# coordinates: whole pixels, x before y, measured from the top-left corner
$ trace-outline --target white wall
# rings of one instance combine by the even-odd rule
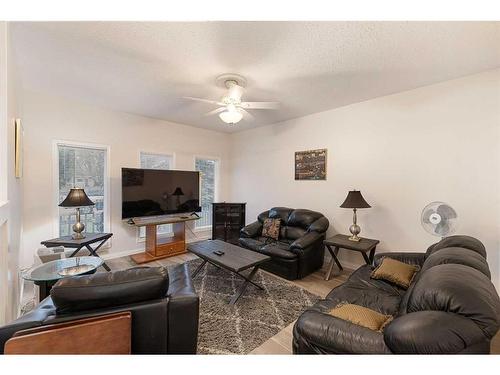
[[[247,201],[247,222],[254,221],[258,213],[274,206],[314,209],[325,214],[332,221],[328,234],[348,233],[353,211],[339,208],[349,190],[358,188],[373,208],[359,211],[358,220],[362,228],[361,235],[382,240],[377,251],[422,251],[438,239],[426,233],[420,224],[420,211],[429,202],[440,200],[450,203],[459,213],[459,233],[475,236],[483,241],[488,251],[488,261],[493,274],[493,280],[499,287],[500,177],[500,69],[372,100],[268,126],[233,134],[230,181],[232,201]],[[294,151],[328,148],[328,181],[294,181]],[[341,260],[351,265],[363,263],[361,257],[341,252]]]
[[[16,94],[15,89],[16,81],[10,41],[9,26],[6,22],[0,22],[0,96],[1,100],[0,109],[0,206],[0,282],[2,286],[0,294],[0,324],[15,318],[19,301],[18,284],[18,271],[22,224],[21,216],[22,202],[22,181],[15,178],[14,159],[15,146],[14,121],[17,116]]]
[[[227,199],[228,192],[227,177],[228,172],[227,163],[229,135],[226,134],[139,116],[97,108],[86,104],[34,92],[22,91],[18,98],[25,130],[25,183],[24,194],[25,202],[23,212],[24,224],[22,264],[29,264],[33,263],[33,255],[40,246],[40,241],[57,236],[55,222],[57,206],[54,195],[54,180],[53,159],[53,140],[76,141],[106,145],[110,146],[110,185],[111,223],[110,231],[114,233],[111,248],[100,253],[112,255],[118,255],[144,248],[144,242],[137,242],[137,229],[128,225],[121,220],[121,167],[139,167],[139,151],[175,154],[175,169],[184,170],[194,170],[194,155],[218,157],[221,161],[219,199]],[[196,235],[202,239],[209,233],[197,231]]]

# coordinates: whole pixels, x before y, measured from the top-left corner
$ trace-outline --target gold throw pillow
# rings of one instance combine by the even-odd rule
[[[281,219],[274,219],[268,218],[264,220],[262,232],[262,236],[265,237],[271,238],[275,240],[278,240],[279,236]]]
[[[371,274],[371,278],[385,280],[395,284],[405,289],[409,287],[413,279],[421,267],[414,265],[410,265],[388,257],[384,257],[379,265],[373,270]]]
[[[357,325],[362,326],[375,331],[382,332],[384,328],[393,318],[391,315],[386,315],[362,306],[347,303],[343,303],[330,310],[329,314],[340,319],[345,320]]]

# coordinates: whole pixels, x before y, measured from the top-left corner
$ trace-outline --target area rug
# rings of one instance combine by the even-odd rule
[[[229,301],[244,281],[231,273],[207,264],[194,280],[196,290],[200,297],[200,318],[198,344],[198,354],[246,354],[262,344],[294,321],[308,307],[315,303],[319,297],[301,288],[272,275],[259,270],[253,280],[265,289],[261,290],[249,284],[243,296],[233,305],[228,305]],[[188,262],[191,273],[200,264],[201,260],[196,259]]]

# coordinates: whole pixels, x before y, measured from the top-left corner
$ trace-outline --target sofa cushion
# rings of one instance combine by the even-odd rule
[[[320,311],[325,311],[330,309],[341,303],[346,302],[363,306],[387,315],[397,315],[402,297],[405,293],[405,290],[393,284],[381,280],[371,279],[370,277],[372,270],[372,266],[366,265],[361,267],[353,273],[345,283],[335,288],[327,295],[325,300],[320,302],[318,306]]]
[[[269,217],[269,212],[271,211],[265,211],[261,213],[260,213],[257,218],[257,219],[261,224],[263,223],[265,219]]]
[[[491,278],[491,274],[487,262],[485,258],[477,252],[469,249],[456,247],[448,247],[432,253],[431,255],[427,257],[422,267],[421,273],[422,272],[440,264],[462,264],[476,269],[484,274],[489,278]]]
[[[268,218],[279,219],[277,218],[281,219],[282,224],[285,225],[289,222],[288,221],[290,215],[294,210],[290,208],[284,207],[274,207],[269,210]]]
[[[58,314],[64,314],[74,312],[124,305],[162,298],[166,296],[169,284],[169,279],[167,269],[163,267],[141,267],[121,271],[101,273],[91,275],[63,278],[55,284],[50,293]]]
[[[292,211],[288,219],[287,226],[299,227],[305,230],[308,230],[309,226],[314,222],[324,216],[324,215],[318,212],[313,211],[305,209],[297,209]]]
[[[286,238],[291,240],[295,240],[304,236],[307,232],[307,231],[299,227],[286,226]]]
[[[287,259],[293,259],[297,258],[297,254],[294,253],[289,250],[289,244],[282,242],[274,242],[263,246],[260,250],[261,253],[274,257],[282,258]]]
[[[482,242],[475,238],[469,236],[461,235],[456,235],[452,236],[446,237],[437,243],[429,247],[426,252],[426,257],[430,256],[433,253],[439,251],[444,248],[455,247],[465,248],[476,252],[483,256],[486,260],[486,250]]]
[[[243,246],[251,250],[258,251],[265,245],[266,245],[266,238],[261,236],[262,237],[251,238],[243,237],[239,238],[239,243]]]

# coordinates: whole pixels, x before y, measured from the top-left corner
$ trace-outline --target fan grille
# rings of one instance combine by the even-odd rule
[[[436,236],[445,237],[455,232],[457,224],[458,216],[455,210],[448,204],[444,202],[437,201],[429,204],[422,210],[421,219],[421,223],[424,229],[429,233]]]

